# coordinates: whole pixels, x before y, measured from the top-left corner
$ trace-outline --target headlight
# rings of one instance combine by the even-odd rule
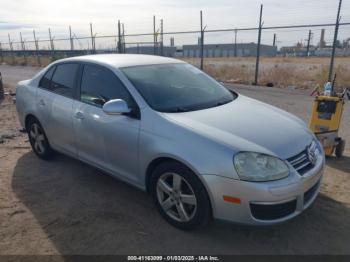
[[[281,179],[287,177],[289,173],[289,169],[287,165],[281,160],[275,157],[263,154],[251,152],[242,152],[234,155],[234,165],[237,172],[241,180],[250,181],[257,181],[261,182]]]

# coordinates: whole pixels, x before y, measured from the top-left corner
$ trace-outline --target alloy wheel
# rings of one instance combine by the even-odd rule
[[[159,178],[157,182],[157,197],[161,207],[166,214],[175,220],[181,222],[188,222],[193,218],[196,213],[197,209],[197,200],[194,191],[186,179],[178,174],[174,173],[163,173]]]
[[[42,129],[37,123],[33,123],[31,126],[29,134],[30,138],[32,142],[33,148],[38,152],[36,153],[43,154],[45,151],[45,136]]]

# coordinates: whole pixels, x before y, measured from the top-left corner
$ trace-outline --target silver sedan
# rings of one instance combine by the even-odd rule
[[[144,55],[92,55],[59,60],[49,65],[32,79],[19,82],[17,86],[17,110],[21,124],[26,128],[33,150],[37,156],[43,159],[51,159],[55,152],[64,153],[96,167],[151,194],[160,213],[170,224],[182,229],[190,229],[207,224],[212,218],[250,225],[270,225],[286,221],[298,215],[312,203],[318,194],[325,162],[322,148],[304,122],[289,113],[229,90],[200,70],[182,61],[168,58]]]

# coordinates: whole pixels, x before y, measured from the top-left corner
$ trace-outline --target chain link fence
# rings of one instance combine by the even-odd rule
[[[116,26],[117,34],[113,35],[97,35],[91,23],[89,27],[89,35],[76,35],[69,26],[69,37],[55,37],[49,28],[46,39],[39,39],[34,31],[30,40],[23,38],[21,32],[16,39],[8,33],[8,41],[1,40],[0,45],[0,62],[8,64],[44,66],[55,60],[66,57],[91,54],[112,53],[148,54],[172,57],[182,59],[204,70],[221,81],[236,83],[263,85],[273,85],[282,87],[293,86],[301,88],[313,87],[332,80],[337,73],[337,85],[342,86],[350,86],[350,79],[346,73],[350,68],[350,23],[340,21],[340,14],[342,1],[340,0],[335,23],[309,24],[278,26],[263,25],[264,13],[262,4],[257,19],[258,23],[256,27],[244,28],[209,29],[203,23],[202,11],[200,14],[200,26],[198,30],[188,31],[168,32],[163,30],[163,20],[157,20],[153,16],[153,27],[151,32],[136,34],[126,33],[125,26],[120,20]],[[337,57],[335,65],[333,57]]]

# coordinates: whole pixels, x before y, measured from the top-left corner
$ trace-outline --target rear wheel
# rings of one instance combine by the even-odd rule
[[[32,149],[36,155],[40,158],[44,159],[48,159],[52,156],[53,152],[49,144],[48,140],[44,131],[39,121],[34,118],[31,118],[27,126],[27,130],[29,139]]]
[[[156,167],[152,175],[151,184],[151,192],[155,203],[160,213],[169,223],[178,228],[186,230],[193,229],[197,227],[206,225],[210,221],[211,213],[211,208],[209,198],[205,189],[201,182],[192,171],[180,163],[174,162],[165,162]]]

